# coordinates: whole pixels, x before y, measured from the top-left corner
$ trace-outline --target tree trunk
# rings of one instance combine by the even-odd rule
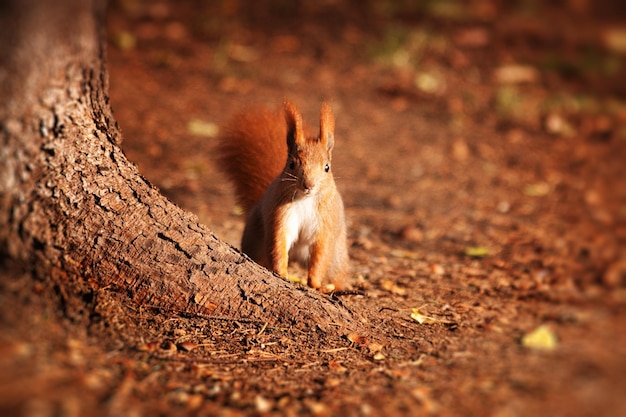
[[[59,287],[79,288],[83,291],[110,290],[124,292],[138,304],[210,316],[255,319],[304,327],[329,323],[342,326],[345,331],[358,325],[351,313],[328,297],[282,280],[257,265],[221,241],[193,215],[182,210],[163,197],[126,158],[119,147],[121,136],[109,106],[103,30],[103,4],[85,0],[55,1],[16,0],[0,4],[0,162],[0,255],[29,263],[38,278],[54,280]]]

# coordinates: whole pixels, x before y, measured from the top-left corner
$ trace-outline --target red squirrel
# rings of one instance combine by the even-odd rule
[[[321,104],[319,136],[307,136],[300,112],[290,101],[285,100],[283,112],[273,112],[263,108],[252,109],[237,116],[223,128],[217,147],[217,161],[220,168],[234,185],[237,199],[247,217],[240,249],[258,263],[286,278],[290,261],[296,261],[307,268],[307,283],[312,288],[339,289],[344,288],[349,265],[344,207],[341,197],[336,187],[331,168],[335,121],[330,105],[325,102]]]

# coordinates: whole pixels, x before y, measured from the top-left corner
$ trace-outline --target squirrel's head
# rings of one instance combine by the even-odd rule
[[[318,137],[306,137],[304,130],[302,116],[293,103],[285,99],[284,109],[287,127],[287,136],[288,154],[286,166],[284,172],[286,181],[293,180],[296,191],[304,195],[315,194],[326,181],[332,180],[331,163],[334,138],[335,119],[330,106],[327,102],[323,102],[320,111],[320,129]]]

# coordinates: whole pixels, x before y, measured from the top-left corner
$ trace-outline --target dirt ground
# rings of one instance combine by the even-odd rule
[[[371,337],[328,338],[231,318],[182,317],[166,320],[160,312],[106,295],[85,302],[83,312],[67,308],[60,292],[5,265],[0,282],[0,414],[9,416],[297,415],[574,416],[626,415],[626,8],[619,3],[581,0],[501,2],[497,1],[365,2],[342,0],[310,2],[224,0],[215,2],[118,0],[112,3],[107,22],[111,104],[124,135],[123,149],[144,175],[170,199],[195,214],[221,237],[237,247],[243,226],[230,189],[210,158],[219,126],[236,112],[253,103],[278,108],[286,96],[296,103],[310,122],[315,124],[322,99],[331,101],[337,120],[334,170],[348,216],[353,295],[341,297],[344,305],[363,318],[371,330]]]

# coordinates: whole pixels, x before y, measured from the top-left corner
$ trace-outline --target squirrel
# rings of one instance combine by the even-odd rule
[[[241,242],[241,250],[255,261],[283,277],[288,278],[288,263],[295,261],[307,268],[307,283],[311,288],[333,290],[344,288],[349,266],[345,215],[343,201],[336,187],[331,167],[334,138],[335,120],[330,104],[322,102],[320,113],[320,130],[318,136],[306,136],[301,114],[291,101],[285,99],[283,111],[273,112],[265,108],[253,108],[234,117],[222,130],[217,147],[217,164],[234,185],[236,196],[246,215],[246,222]]]

